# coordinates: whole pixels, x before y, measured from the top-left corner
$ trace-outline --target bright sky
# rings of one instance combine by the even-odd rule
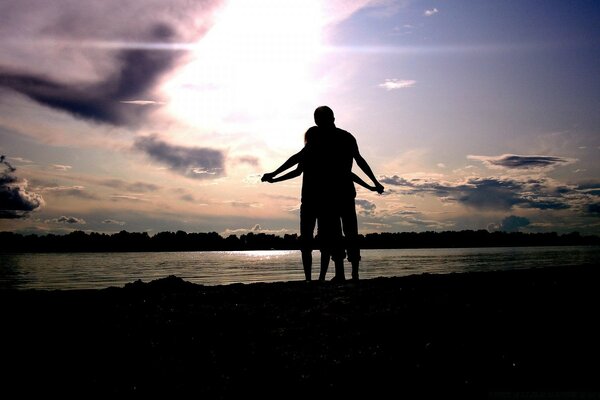
[[[278,184],[260,183],[260,175],[273,170],[303,146],[303,132],[312,125],[314,108],[327,104],[335,111],[337,125],[355,135],[362,154],[387,190],[383,196],[358,187],[359,232],[483,229],[532,232],[556,231],[600,234],[600,24],[599,1],[483,1],[340,0],[166,1],[8,0],[0,3],[0,154],[4,155],[0,180],[0,230],[41,234],[73,231],[159,231],[217,232],[223,235],[253,232],[298,233],[301,178]]]

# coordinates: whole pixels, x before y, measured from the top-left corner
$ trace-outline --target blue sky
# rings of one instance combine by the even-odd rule
[[[281,234],[298,232],[299,179],[274,185],[259,182],[262,173],[271,171],[301,147],[303,132],[311,125],[313,108],[327,103],[335,111],[337,125],[355,134],[363,155],[387,189],[384,196],[358,189],[357,204],[361,232],[477,229],[600,233],[600,111],[600,3],[593,1],[326,1],[139,1],[8,1],[0,3],[0,152],[3,156],[0,198],[0,229],[19,232],[62,233],[77,229],[91,231],[215,231],[224,235],[251,231]]]

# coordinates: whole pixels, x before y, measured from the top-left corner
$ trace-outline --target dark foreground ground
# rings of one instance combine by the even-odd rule
[[[349,398],[450,398],[450,394],[462,394],[461,398],[600,398],[599,266],[582,266],[499,272],[381,278],[343,284],[294,282],[219,286],[194,285],[175,277],[102,290],[58,291],[0,291],[0,397],[23,398],[29,394],[63,394],[109,398],[115,395],[175,398],[278,398],[282,399]]]

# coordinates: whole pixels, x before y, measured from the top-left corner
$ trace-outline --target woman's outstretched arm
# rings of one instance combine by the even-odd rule
[[[303,170],[300,163],[296,169],[281,176],[276,178],[271,178],[271,179],[267,181],[270,183],[274,183],[292,179],[300,175],[303,171]]]
[[[357,164],[363,171],[373,182],[375,184],[376,190],[379,194],[383,193],[384,189],[383,185],[377,180],[370,167],[364,158],[360,154],[357,149],[355,156],[354,154],[354,158]]]
[[[373,191],[377,191],[377,189],[375,186],[371,186],[369,185],[363,180],[355,174],[352,171],[351,174],[353,181],[357,183],[367,189]]]
[[[275,176],[284,171],[299,163],[300,162],[303,150],[297,153],[290,157],[290,158],[274,171],[270,173],[265,173],[261,179],[263,181],[272,182]]]

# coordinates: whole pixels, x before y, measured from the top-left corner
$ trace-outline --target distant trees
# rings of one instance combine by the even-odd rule
[[[64,235],[24,235],[12,232],[0,232],[1,252],[77,252],[142,251],[215,251],[289,249],[300,249],[298,234],[287,234],[282,237],[270,234],[252,232],[239,236],[233,235],[223,238],[217,232],[199,233],[187,233],[183,231],[171,232],[160,232],[152,236],[145,232],[128,232],[124,230],[113,234],[77,231]],[[374,233],[359,236],[360,247],[366,249],[468,247],[585,245],[600,245],[600,236],[583,236],[576,232],[561,235],[554,233],[489,232],[485,230],[463,230],[465,231]]]

